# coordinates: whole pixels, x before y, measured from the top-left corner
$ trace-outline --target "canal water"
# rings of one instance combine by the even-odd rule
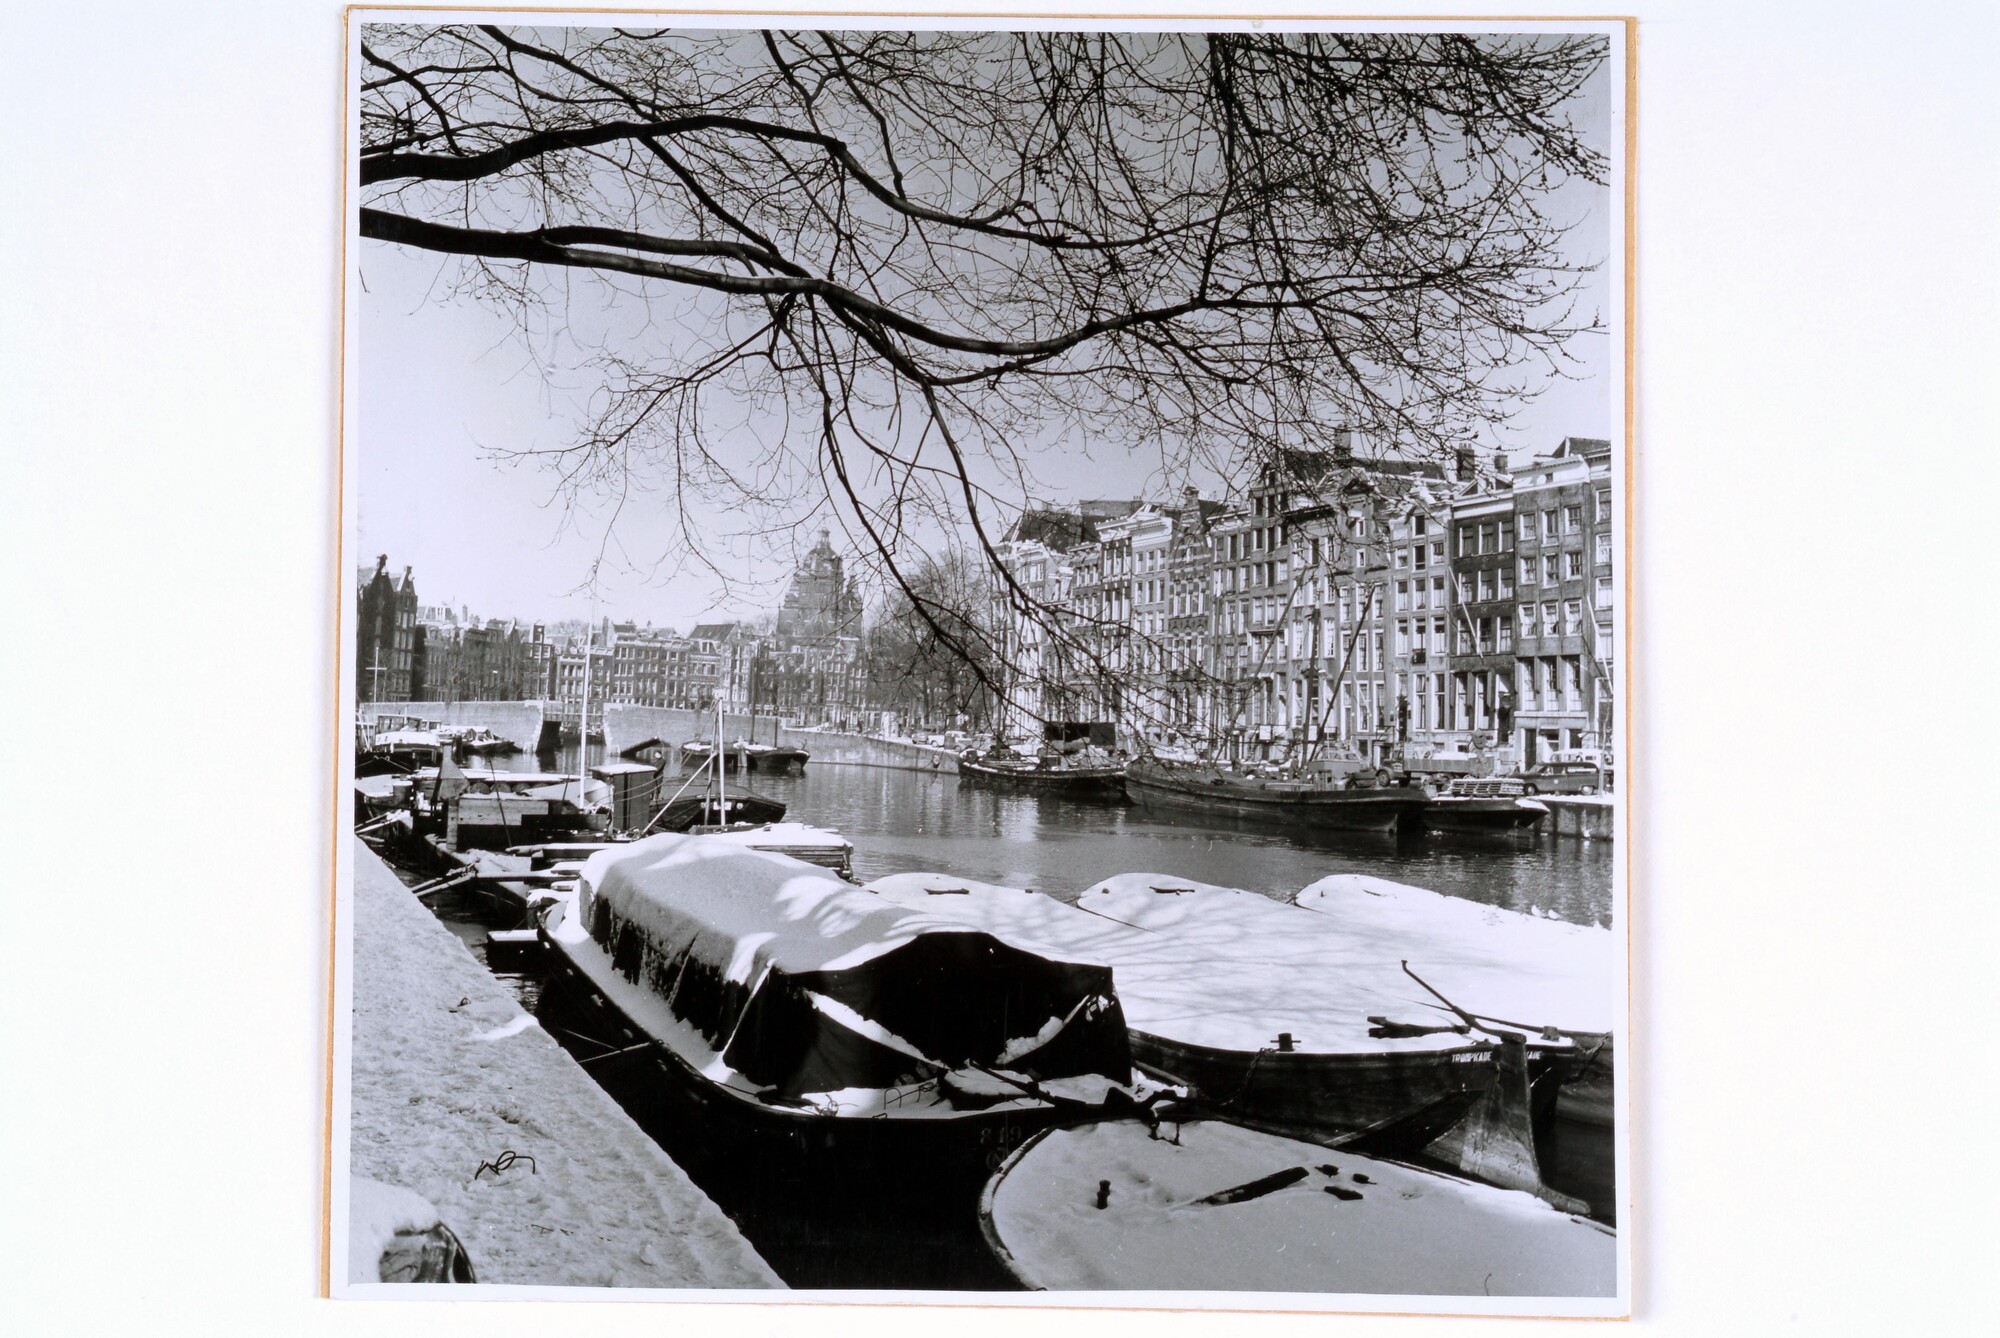
[[[836,829],[855,844],[855,873],[865,881],[893,873],[933,871],[1073,899],[1098,881],[1125,872],[1161,873],[1285,898],[1320,878],[1339,873],[1369,874],[1512,910],[1547,914],[1578,923],[1609,927],[1616,855],[1613,844],[1545,834],[1478,837],[1427,834],[1405,839],[1362,833],[1311,833],[1221,820],[1199,824],[1178,813],[1172,820],[1138,807],[996,792],[960,784],[956,775],[810,763],[803,775],[728,777],[728,782],[787,803],[787,819]],[[576,770],[573,746],[553,759],[512,758],[517,769]]]
[[[1152,872],[1251,890],[1282,898],[1331,873],[1371,874],[1498,906],[1599,926],[1611,924],[1614,847],[1551,835],[1398,839],[1351,833],[1327,835],[1165,819],[1140,808],[999,793],[961,784],[952,774],[813,764],[802,775],[729,777],[729,781],[788,804],[788,819],[836,829],[853,842],[855,872],[863,881],[899,872],[934,871],[979,881],[1033,888],[1068,900],[1115,873]],[[591,1063],[600,1083],[733,1218],[792,1287],[987,1290],[1011,1285],[982,1240],[970,1206],[946,1219],[904,1215],[893,1202],[825,1202],[715,1157],[661,1117],[636,1073],[628,1086],[618,1063]],[[1609,1221],[1608,1145],[1592,1133],[1589,1147],[1563,1142],[1544,1150],[1549,1183],[1591,1201]],[[558,999],[541,997],[541,978],[532,961],[488,963],[580,1060],[600,1060],[604,1047],[575,1032]],[[497,926],[479,901],[449,893],[428,901],[482,962],[487,959],[485,932]],[[575,749],[553,757],[520,756],[495,762],[506,769],[576,771]]]

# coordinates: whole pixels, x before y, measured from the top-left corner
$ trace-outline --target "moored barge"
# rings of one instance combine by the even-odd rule
[[[1353,780],[1300,776],[1262,776],[1231,771],[1207,764],[1186,765],[1141,758],[1127,765],[1124,775],[1125,791],[1135,804],[1209,816],[1290,824],[1315,829],[1393,834],[1420,821],[1430,797],[1421,787],[1398,785],[1356,785]]]
[[[1092,799],[1121,800],[1125,798],[1124,769],[1123,765],[1073,766],[1061,760],[999,758],[968,753],[961,756],[957,766],[961,784],[1015,792]]]
[[[545,912],[540,929],[553,970],[544,999],[581,1005],[593,1034],[621,1061],[642,1069],[648,1101],[674,1122],[692,1124],[705,1149],[768,1176],[863,1183],[914,1199],[971,1190],[1021,1139],[1057,1121],[1130,1106],[1131,1057],[1110,969],[1006,940],[959,920],[894,907],[815,865],[708,837],[653,837],[590,856],[572,895]]]

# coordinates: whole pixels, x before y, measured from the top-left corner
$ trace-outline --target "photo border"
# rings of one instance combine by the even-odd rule
[[[1629,753],[1635,725],[1634,665],[1637,427],[1637,78],[1639,19],[1623,15],[1174,14],[1022,10],[948,11],[865,8],[745,9],[633,6],[351,4],[342,9],[339,355],[335,424],[334,665],[332,844],[328,913],[319,1296],[329,1299],[506,1301],[510,1300],[655,1302],[1019,1310],[1624,1320],[1636,1313],[1632,1098],[1635,981],[1633,803],[1643,783]],[[483,1284],[443,1292],[404,1284],[354,1283],[334,1278],[335,1242],[345,1240],[351,1109],[352,965],[350,951],[355,633],[346,555],[358,516],[358,484],[349,457],[358,418],[358,161],[359,110],[354,80],[361,26],[377,15],[438,15],[444,22],[546,15],[565,27],[643,15],[716,29],[768,27],[783,19],[833,20],[858,28],[1127,31],[1186,29],[1513,31],[1600,31],[1612,40],[1610,194],[1620,230],[1606,257],[1620,272],[1607,291],[1624,348],[1608,370],[1614,415],[1624,438],[1612,452],[1614,508],[1623,525],[1619,607],[1615,613],[1617,700],[1613,746],[1623,780],[1614,813],[1614,930],[1623,927],[1626,990],[1615,1033],[1614,1128],[1619,1283],[1610,1298],[1447,1298],[1410,1294],[1259,1292],[1024,1292],[621,1288]],[[1394,1304],[1397,1300],[1463,1302],[1448,1309]],[[1248,1304],[1243,1298],[1265,1296],[1273,1304]]]

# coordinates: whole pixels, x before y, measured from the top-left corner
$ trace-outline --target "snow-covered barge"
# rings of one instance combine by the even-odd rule
[[[1032,1289],[1323,1293],[1554,1298],[1607,1298],[1617,1293],[1618,1253],[1614,1231],[1521,1193],[1207,1119],[1153,1130],[1134,1120],[1040,1133],[1009,1159],[981,1197],[982,1225],[996,1254],[1019,1281]]]
[[[1326,880],[1300,894],[1301,905],[1160,874],[1131,874],[1099,883],[1070,906],[1038,893],[920,875],[897,875],[869,884],[870,890],[903,906],[941,906],[974,924],[1113,965],[1137,1063],[1159,1078],[1190,1084],[1227,1118],[1320,1136],[1366,1134],[1371,1149],[1398,1156],[1425,1151],[1499,1183],[1542,1189],[1533,1135],[1552,1115],[1561,1083],[1587,1066],[1614,1010],[1616,955],[1605,931],[1548,922],[1411,888]],[[1465,1019],[1425,989],[1425,980],[1480,1015]],[[1537,1030],[1490,1022],[1493,1017],[1532,1020]],[[1543,1022],[1565,1025],[1569,1032],[1542,1034]]]
[[[696,1125],[704,1147],[769,1176],[857,1182],[917,1200],[971,1190],[1013,1145],[1054,1122],[1130,1107],[1131,1055],[1110,969],[975,927],[944,913],[896,907],[856,888],[825,868],[708,836],[662,836],[599,852],[584,864],[575,893],[545,913],[541,930],[551,968],[543,1005],[581,1007],[583,1022],[627,1063],[649,1069],[646,1090],[676,1121]]]

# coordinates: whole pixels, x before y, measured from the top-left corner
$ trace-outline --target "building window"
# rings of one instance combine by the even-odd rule
[[[1498,551],[1497,525],[1493,524],[1483,524],[1480,528],[1480,549],[1481,553]]]
[[[1559,556],[1555,554],[1548,554],[1543,557],[1543,585],[1554,586],[1559,584]]]
[[[1477,583],[1478,599],[1482,602],[1489,601],[1494,598],[1493,587],[1494,574],[1492,569],[1481,569],[1477,575]]]
[[[1559,532],[1557,527],[1558,521],[1558,512],[1552,508],[1542,512],[1542,537],[1546,540],[1556,538]]]
[[[1497,651],[1506,652],[1511,650],[1513,642],[1513,624],[1511,618],[1504,616],[1498,619],[1497,628]]]
[[[1611,497],[1610,490],[1599,490],[1596,494],[1596,517],[1598,524],[1607,525],[1611,523]]]
[[[1431,587],[1432,594],[1431,607],[1438,609],[1446,608],[1446,582],[1444,576],[1436,576],[1432,578]]]
[[[1443,565],[1445,560],[1444,544],[1440,541],[1432,544],[1430,549],[1432,564],[1439,566]]]
[[[1611,540],[1609,533],[1601,533],[1596,537],[1595,550],[1595,560],[1598,565],[1609,565],[1612,557]]]
[[[1414,516],[1412,521],[1413,533],[1418,536],[1424,536],[1427,531],[1427,518],[1423,515],[1419,514]]]
[[[1557,633],[1557,605],[1553,602],[1545,602],[1540,605],[1541,636],[1546,637],[1554,637]]]
[[[1515,593],[1514,570],[1509,566],[1503,566],[1498,571],[1498,598],[1509,599],[1513,597]]]
[[[1462,557],[1467,556],[1476,551],[1475,542],[1475,533],[1472,526],[1460,526],[1458,533],[1458,555]]]
[[[1581,624],[1581,601],[1573,599],[1563,602],[1563,634],[1567,636],[1578,635]]]
[[[1613,581],[1611,576],[1601,576],[1597,579],[1596,588],[1596,607],[1600,609],[1611,609],[1613,602]]]
[[[1532,541],[1534,537],[1534,519],[1532,514],[1523,512],[1517,516],[1516,531],[1518,540],[1522,542]]]
[[[1581,516],[1583,511],[1580,505],[1573,504],[1563,507],[1563,524],[1565,533],[1580,533],[1582,526]]]
[[[1394,553],[1394,565],[1397,570],[1406,570],[1410,565],[1411,560],[1409,550],[1398,547]]]
[[[1446,645],[1446,620],[1440,616],[1432,620],[1431,648],[1439,654],[1444,652]]]
[[[1427,546],[1418,544],[1414,550],[1413,564],[1416,569],[1421,570],[1427,568]]]
[[[1532,587],[1537,583],[1536,576],[1536,560],[1531,557],[1521,557],[1518,562],[1519,570],[1519,584],[1524,587]]]
[[[1564,556],[1564,573],[1566,579],[1580,579],[1583,574],[1583,563],[1581,551],[1569,551]]]

